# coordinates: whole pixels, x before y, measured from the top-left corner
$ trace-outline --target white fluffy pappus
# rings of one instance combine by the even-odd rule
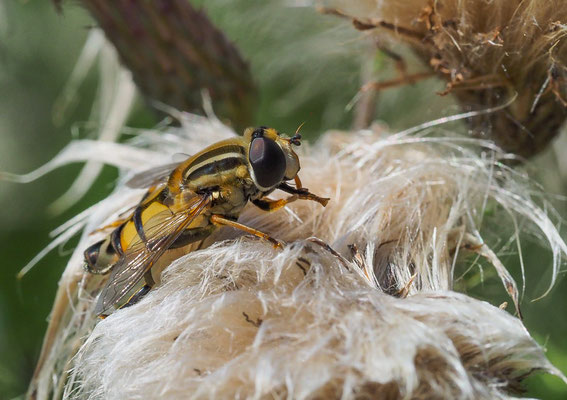
[[[104,233],[88,234],[137,202],[144,192],[119,184],[115,193],[58,230],[62,238],[85,227],[82,238],[62,278],[44,348],[30,391],[40,399],[51,396],[82,399],[187,398],[415,398],[506,398],[517,391],[520,381],[535,370],[544,370],[566,379],[549,363],[520,320],[490,304],[452,291],[459,250],[475,251],[496,265],[509,293],[517,297],[516,284],[480,236],[483,213],[487,203],[499,204],[502,216],[529,221],[548,242],[554,256],[554,280],[566,246],[547,214],[530,199],[526,179],[500,163],[504,155],[486,141],[458,138],[410,137],[403,134],[387,136],[377,131],[327,132],[314,146],[301,146],[301,179],[311,192],[332,198],[325,209],[315,202],[298,201],[275,213],[265,213],[249,205],[238,220],[288,243],[283,251],[274,250],[269,244],[224,227],[208,238],[205,248],[179,257],[164,272],[161,283],[133,307],[122,309],[95,325],[94,300],[104,279],[82,271],[82,251]],[[108,162],[125,170],[125,179],[133,173],[168,161],[175,152],[190,153],[234,133],[217,120],[182,114],[182,127],[141,133],[132,144],[83,142],[81,159]],[[61,163],[68,161],[62,152]]]

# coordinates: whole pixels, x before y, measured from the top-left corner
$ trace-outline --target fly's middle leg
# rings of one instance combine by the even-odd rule
[[[277,240],[273,238],[267,234],[255,229],[226,218],[219,215],[212,215],[210,219],[211,223],[222,226],[230,226],[266,240],[273,244],[274,248],[283,248],[283,245]]]

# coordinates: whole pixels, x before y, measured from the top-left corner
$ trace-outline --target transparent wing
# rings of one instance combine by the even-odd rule
[[[131,245],[113,268],[107,284],[101,292],[94,312],[100,316],[123,298],[140,280],[144,275],[192,222],[197,217],[210,205],[211,201],[210,195],[194,196],[186,210],[168,215],[146,232],[147,242],[139,241]]]
[[[126,182],[126,185],[131,188],[146,188],[151,186],[162,181],[165,181],[176,167],[179,165],[179,161],[174,163],[167,164],[150,169],[146,170],[136,174]]]

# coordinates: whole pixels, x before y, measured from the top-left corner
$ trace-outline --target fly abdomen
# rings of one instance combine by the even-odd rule
[[[144,222],[142,218],[142,214],[145,208],[141,207],[143,206],[138,206],[135,210],[132,219],[133,222],[136,230],[136,232],[139,237],[143,242],[147,242],[147,239],[145,233]]]
[[[87,265],[87,270],[92,273],[96,273],[95,270],[95,266],[98,259],[99,254],[101,246],[104,242],[104,239],[90,246],[84,251],[84,255],[85,261]]]
[[[112,244],[112,235],[105,239],[93,244],[84,251],[84,256],[86,264],[86,270],[93,274],[105,274],[109,272],[114,264],[118,261],[120,255],[116,250]]]
[[[124,249],[123,249],[121,241],[122,231],[124,227],[124,223],[116,229],[111,233],[110,238],[111,244],[117,254],[118,253],[121,257],[124,253]]]

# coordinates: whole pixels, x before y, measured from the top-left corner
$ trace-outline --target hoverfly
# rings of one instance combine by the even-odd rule
[[[297,174],[300,168],[299,158],[291,146],[300,146],[301,135],[297,133],[292,137],[286,137],[270,127],[247,128],[243,136],[218,142],[208,147],[179,164],[165,169],[143,173],[133,178],[137,186],[151,186],[129,217],[117,221],[109,226],[116,227],[107,237],[86,249],[84,253],[86,271],[95,274],[110,274],[108,281],[101,291],[95,309],[96,314],[103,317],[112,309],[124,307],[133,304],[148,292],[155,283],[151,269],[168,249],[178,248],[204,239],[220,226],[231,226],[269,241],[276,247],[282,246],[279,242],[262,232],[237,222],[240,213],[249,200],[263,211],[274,211],[298,199],[313,200],[325,206],[329,199],[316,196],[303,187]],[[277,189],[292,194],[287,199],[271,200],[265,196]],[[295,188],[286,182],[295,180]]]

